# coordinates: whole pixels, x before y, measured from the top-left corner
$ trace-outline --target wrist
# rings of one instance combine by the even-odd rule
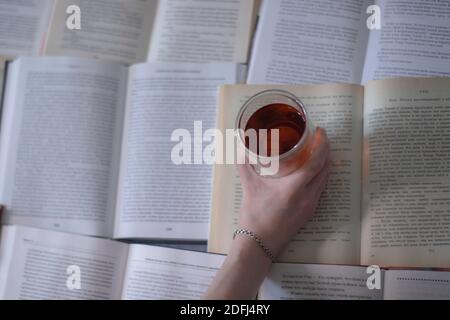
[[[255,240],[251,238],[244,235],[236,235],[234,240],[230,251],[228,257],[235,262],[242,264],[248,264],[255,265],[259,268],[266,266],[269,268],[272,263],[272,261],[268,255],[264,251]]]
[[[241,217],[239,227],[240,228],[250,231],[256,235],[263,243],[266,248],[269,249],[275,259],[280,254],[284,247],[285,243],[284,239],[286,235],[276,230],[283,230],[277,224],[271,223],[267,223],[267,221],[262,221],[255,217],[250,215],[245,216],[241,214]]]

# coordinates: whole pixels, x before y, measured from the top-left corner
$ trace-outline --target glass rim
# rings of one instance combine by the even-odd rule
[[[306,109],[304,105],[298,97],[290,92],[285,90],[279,89],[266,89],[255,94],[246,100],[246,101],[241,107],[236,119],[235,126],[238,131],[239,140],[246,152],[258,158],[266,160],[274,159],[278,159],[280,160],[289,156],[293,154],[301,148],[307,139],[309,122],[309,116]],[[278,155],[274,156],[263,156],[256,154],[245,145],[245,141],[243,140],[242,133],[246,131],[240,129],[240,124],[245,111],[249,106],[255,99],[268,94],[277,94],[285,97],[293,101],[299,108],[303,114],[305,118],[305,132],[296,144],[288,151]]]

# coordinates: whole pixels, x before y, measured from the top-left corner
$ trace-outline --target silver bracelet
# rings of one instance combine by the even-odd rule
[[[275,258],[272,252],[264,243],[261,238],[254,233],[248,230],[244,229],[236,229],[234,232],[233,236],[233,240],[235,239],[236,235],[240,234],[248,237],[254,240],[264,252],[270,259],[273,262],[275,262]]]

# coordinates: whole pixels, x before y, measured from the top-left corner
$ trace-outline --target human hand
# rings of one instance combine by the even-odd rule
[[[318,128],[315,133],[311,155],[309,159],[302,167],[287,176],[279,178],[264,178],[256,173],[250,164],[239,165],[238,167],[244,192],[239,221],[239,227],[247,229],[258,235],[272,252],[276,256],[280,253],[294,235],[302,228],[315,212],[321,194],[325,187],[331,166],[329,141],[324,129]]]

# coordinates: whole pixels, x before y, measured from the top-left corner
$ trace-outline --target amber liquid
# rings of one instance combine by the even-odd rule
[[[256,131],[258,141],[257,146],[257,150],[251,150],[251,145],[247,136],[246,140],[246,147],[257,154],[263,156],[272,156],[281,155],[292,149],[300,140],[305,132],[306,126],[305,116],[301,111],[289,105],[279,103],[275,103],[263,107],[259,109],[253,114],[251,116],[247,123],[245,130],[253,129]],[[279,131],[279,152],[272,155],[271,144],[271,130],[278,129]],[[258,133],[260,129],[267,129],[267,150],[262,155],[259,148],[260,144],[260,137]]]

